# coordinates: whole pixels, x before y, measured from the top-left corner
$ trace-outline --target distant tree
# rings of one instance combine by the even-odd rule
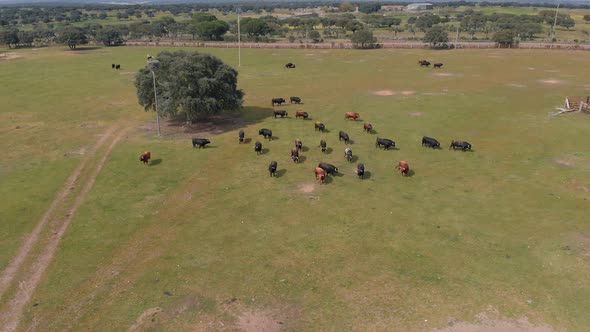
[[[449,38],[448,39],[448,34],[444,26],[438,25],[436,25],[427,31],[423,39],[424,42],[431,43],[434,48],[438,44],[440,44],[448,42]]]
[[[586,24],[588,24],[590,21],[590,15],[584,15],[583,18]]]
[[[424,32],[440,22],[440,17],[436,15],[430,14],[426,14],[418,17],[415,23],[416,28]]]
[[[192,14],[192,22],[195,23],[206,22],[213,21],[217,20],[217,17],[215,15],[205,12],[196,12]]]
[[[109,26],[105,28],[98,31],[95,38],[97,41],[102,43],[106,46],[119,46],[123,44],[123,39],[120,31],[113,27]]]
[[[223,35],[229,30],[229,24],[226,22],[218,20],[212,21],[204,21],[196,24],[196,31],[199,36],[203,39],[208,40],[221,40]]]
[[[174,116],[180,114],[184,115],[187,121],[193,121],[201,117],[218,113],[225,110],[238,110],[241,106],[244,93],[237,89],[237,71],[223,62],[218,58],[207,54],[196,52],[178,51],[174,52],[164,51],[157,55],[160,65],[156,72],[156,76],[158,99],[158,110],[160,114]],[[154,94],[151,70],[147,67],[139,70],[136,76],[135,83],[139,104],[143,106],[146,111],[155,110]]]
[[[342,2],[339,7],[340,11],[343,12],[352,12],[355,10],[355,6],[349,2]]]
[[[353,47],[362,49],[375,48],[376,39],[373,35],[372,31],[368,29],[362,29],[354,32],[351,38],[351,42],[353,43]]]
[[[75,49],[78,45],[87,44],[88,42],[87,38],[82,29],[78,27],[67,27],[62,30],[58,36],[57,41],[62,44],[67,45],[71,49]]]
[[[108,15],[106,14],[108,13],[102,12],[98,14],[98,18],[102,20],[107,19]]]
[[[412,17],[409,17],[407,23],[410,24],[415,24],[417,19],[418,18],[414,16],[410,16]]]
[[[574,19],[568,16],[562,19],[559,25],[566,28],[568,30],[572,27],[576,26],[575,25],[575,23]]]
[[[270,34],[271,30],[267,23],[263,20],[258,18],[252,18],[249,17],[242,19],[240,23],[241,27],[241,32],[246,34],[251,37],[265,35]]]
[[[13,45],[16,48],[19,42],[18,33],[18,29],[9,29],[11,30],[6,30],[0,31],[0,44],[6,44],[11,49]]]
[[[495,33],[492,38],[493,41],[504,47],[513,45],[515,38],[515,33],[511,30],[503,30]]]
[[[21,45],[30,46],[33,44],[35,37],[35,33],[32,31],[19,31],[18,34],[19,44]]]

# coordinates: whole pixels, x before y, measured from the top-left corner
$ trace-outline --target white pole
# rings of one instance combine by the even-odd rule
[[[240,11],[239,6],[237,11],[238,15],[238,50],[239,50],[238,54],[239,62],[238,66],[241,67],[241,41],[240,24]]]
[[[156,87],[155,74],[153,70],[151,70],[153,78],[154,93],[155,99],[156,117],[157,124],[157,128],[158,136],[161,136],[160,129],[159,116],[157,102],[157,96]]]
[[[553,27],[552,31],[553,29],[553,38],[556,38],[556,32],[555,28],[558,15],[558,11],[560,3],[559,5],[558,3],[556,10],[554,21]]]

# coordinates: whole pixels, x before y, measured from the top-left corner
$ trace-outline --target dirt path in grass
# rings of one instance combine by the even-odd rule
[[[3,272],[0,281],[0,295],[4,294],[11,284],[17,283],[15,294],[6,306],[0,310],[0,331],[15,331],[21,319],[25,306],[29,301],[33,293],[54,256],[60,241],[77,210],[88,193],[92,188],[107,159],[115,146],[127,130],[122,130],[113,139],[93,171],[83,184],[80,178],[92,156],[104,143],[112,137],[117,128],[111,126],[96,144],[93,149],[75,170],[66,182],[64,188],[60,191],[39,223],[31,234],[25,241],[15,257]],[[39,238],[41,233],[55,217],[56,221],[50,227],[54,232],[46,242]],[[71,195],[77,183],[83,186],[72,203],[68,204],[68,200],[72,199]],[[39,256],[35,257],[29,257],[30,252],[38,245],[42,245]],[[62,220],[55,215],[55,211],[63,211],[57,207],[66,207],[62,210],[67,212]],[[20,270],[24,270],[17,281],[13,281]],[[30,258],[31,263],[21,267],[27,258]]]

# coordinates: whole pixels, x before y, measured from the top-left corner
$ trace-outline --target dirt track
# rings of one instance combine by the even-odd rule
[[[0,308],[0,331],[13,331],[17,328],[22,316],[25,306],[30,300],[44,273],[51,262],[54,256],[60,241],[77,210],[94,184],[98,176],[114,147],[127,131],[122,129],[113,139],[113,134],[117,131],[117,127],[110,127],[103,135],[71,175],[35,228],[26,238],[15,256],[0,276],[0,298],[4,296],[11,287],[15,289],[8,304]],[[111,143],[105,151],[97,164],[88,165],[99,150],[109,139]],[[94,166],[94,170],[84,177],[83,172],[86,168]],[[42,232],[54,231],[51,235],[44,237]],[[73,195],[77,186],[81,186],[80,191]],[[34,252],[40,252],[35,258]],[[66,217],[60,218],[64,213]]]

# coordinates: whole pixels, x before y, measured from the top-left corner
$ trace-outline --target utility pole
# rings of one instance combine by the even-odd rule
[[[238,18],[237,22],[238,26],[238,59],[239,61],[238,66],[241,67],[241,40],[240,21],[240,7],[237,7],[237,12]]]
[[[148,61],[148,67],[150,70],[152,74],[153,80],[154,93],[155,103],[156,116],[157,128],[157,132],[159,137],[161,136],[160,127],[159,116],[157,98],[156,81],[155,74],[155,70],[160,67],[160,63],[157,59],[152,61]]]
[[[308,46],[308,28],[306,25],[305,36],[305,47],[307,50]]]
[[[556,39],[556,28],[555,30],[558,15],[558,11],[559,7],[560,4],[558,3],[556,10],[553,26],[552,30],[553,32],[553,39]]]

